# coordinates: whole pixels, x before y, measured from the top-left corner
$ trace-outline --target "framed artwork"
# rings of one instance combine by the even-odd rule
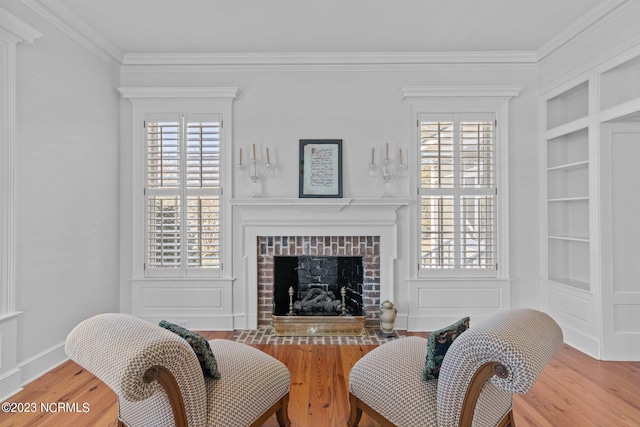
[[[300,167],[299,186],[299,198],[342,198],[342,140],[327,140],[319,139],[317,140],[300,140],[299,151],[299,163]]]

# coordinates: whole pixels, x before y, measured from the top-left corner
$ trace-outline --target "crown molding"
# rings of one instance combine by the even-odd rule
[[[603,19],[617,10],[616,14],[623,13],[626,8],[634,5],[637,0],[604,0],[565,29],[540,48],[538,49],[536,57],[536,63],[541,61],[563,46],[574,40],[592,33],[606,24],[607,20]]]
[[[147,72],[160,71],[164,72],[207,71],[241,71],[270,70],[274,71],[317,70],[382,70],[467,69],[476,68],[485,70],[512,69],[537,70],[536,56],[535,52],[366,52],[346,53],[342,52],[324,53],[233,53],[171,54],[139,53],[125,54],[121,72]]]
[[[538,66],[535,62],[535,52],[442,52],[438,53],[412,52],[376,52],[338,53],[266,53],[184,54],[151,54],[147,53],[125,54],[122,69],[122,73],[149,72],[196,72],[229,71],[344,71],[354,70],[361,71],[452,70],[502,70],[506,69],[537,70]]]
[[[4,41],[10,43],[16,43],[23,42],[32,43],[37,38],[41,37],[42,34],[13,15],[4,9],[0,7],[0,41]]]
[[[535,52],[370,52],[348,53],[337,52],[333,53],[216,53],[194,54],[163,54],[141,53],[124,54],[122,72],[177,71],[246,70],[284,70],[311,69],[329,70],[360,69],[364,68],[385,70],[412,69],[448,69],[452,68],[466,69],[473,67],[496,69],[514,67],[528,69],[537,69]]]
[[[130,53],[124,55],[123,65],[127,66],[146,65],[213,65],[217,66],[258,65],[366,65],[460,63],[532,63],[536,61],[536,52],[395,52],[317,53],[299,53],[215,53],[193,54],[176,54]]]
[[[100,35],[69,9],[57,0],[20,0],[25,4],[54,25],[115,69],[120,70],[124,55],[119,49]]]

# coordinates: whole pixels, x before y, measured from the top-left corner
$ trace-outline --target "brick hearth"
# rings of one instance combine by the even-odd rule
[[[273,307],[274,267],[274,256],[363,256],[364,278],[363,288],[364,298],[364,313],[366,317],[366,327],[378,327],[378,310],[380,303],[380,236],[258,236],[257,240],[258,256],[258,327],[271,327]]]

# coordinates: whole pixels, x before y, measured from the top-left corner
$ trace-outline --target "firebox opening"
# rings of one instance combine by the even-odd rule
[[[363,257],[359,256],[352,257],[340,256],[275,256],[274,261],[274,292],[273,296],[274,306],[273,314],[277,316],[287,316],[292,310],[294,315],[301,316],[338,316],[344,314],[355,316],[363,316]],[[344,299],[345,305],[343,310],[341,290],[344,286],[345,292]],[[289,288],[293,286],[293,295],[290,300]]]

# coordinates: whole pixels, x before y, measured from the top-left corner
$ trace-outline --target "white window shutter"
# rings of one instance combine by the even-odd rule
[[[496,231],[495,144],[493,115],[480,114],[474,115],[447,114],[443,115],[422,115],[419,120],[420,132],[420,265],[423,270],[451,276],[478,275],[495,275],[496,263]]]
[[[195,270],[220,269],[220,121],[218,116],[207,114],[176,114],[172,115],[150,115],[147,120],[146,203],[146,274],[153,277],[166,275],[187,277]]]

